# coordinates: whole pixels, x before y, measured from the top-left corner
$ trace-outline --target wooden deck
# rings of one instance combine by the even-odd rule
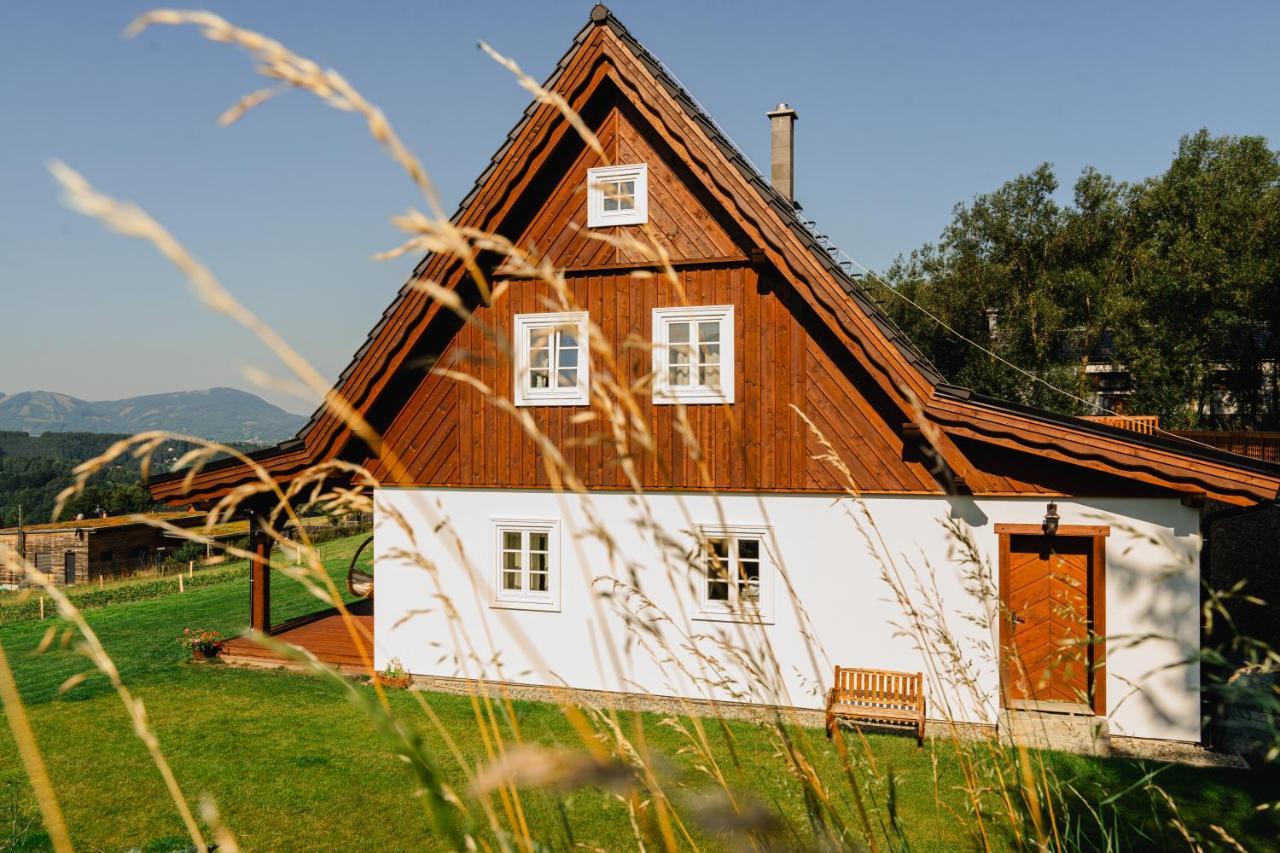
[[[276,639],[306,649],[321,661],[343,672],[354,674],[366,673],[350,633],[341,615],[334,608],[292,620],[273,627],[272,636]],[[300,668],[296,663],[245,637],[236,637],[225,644],[223,658],[227,663],[256,666]],[[371,639],[373,633],[373,601],[366,599],[349,605],[349,610]],[[372,643],[367,641],[366,648],[372,655]]]

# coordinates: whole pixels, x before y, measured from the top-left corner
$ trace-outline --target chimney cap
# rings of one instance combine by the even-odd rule
[[[785,102],[780,102],[774,109],[767,112],[766,115],[771,118],[785,116],[789,116],[794,120],[798,120],[798,115],[797,111]]]

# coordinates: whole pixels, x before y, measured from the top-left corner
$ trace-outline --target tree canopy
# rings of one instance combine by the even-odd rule
[[[1280,395],[1274,370],[1280,321],[1280,157],[1261,136],[1213,136],[1203,130],[1182,138],[1167,172],[1137,183],[1122,183],[1088,167],[1076,180],[1070,204],[1058,203],[1058,179],[1048,163],[956,208],[940,239],[898,259],[883,277],[901,294],[951,327],[952,332],[903,299],[873,287],[870,292],[952,382],[1005,398],[1068,413],[1089,413],[1091,407],[1021,373],[960,339],[962,335],[1048,383],[1084,400],[1092,399],[1084,365],[1104,344],[1108,359],[1131,372],[1134,386],[1125,407],[1134,414],[1158,414],[1167,427],[1276,426]]]

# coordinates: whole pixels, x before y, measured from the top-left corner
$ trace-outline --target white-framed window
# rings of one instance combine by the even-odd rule
[[[559,524],[556,520],[493,519],[494,569],[494,607],[555,611],[560,610],[560,591]]]
[[[698,569],[698,618],[722,621],[756,621],[772,623],[773,615],[775,562],[772,553],[770,530],[767,526],[745,525],[701,525],[695,530],[698,538],[694,562]]]
[[[588,169],[588,227],[641,224],[647,222],[647,189],[648,179],[647,164],[636,164]]]
[[[734,399],[734,350],[733,305],[659,308],[653,310],[653,340],[654,403],[732,403]]]
[[[589,401],[588,312],[564,312],[515,315],[513,340],[516,347],[514,401],[517,406],[586,405]]]

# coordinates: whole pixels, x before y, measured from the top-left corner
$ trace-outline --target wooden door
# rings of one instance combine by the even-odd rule
[[[64,557],[64,585],[72,585],[76,583],[76,554],[72,551],[67,551]]]
[[[1090,641],[1093,618],[1093,580],[1094,541],[1086,537],[1018,535],[1010,537],[1003,591],[1006,623],[1006,699],[1078,703],[1092,706],[1091,675],[1093,653]]]

